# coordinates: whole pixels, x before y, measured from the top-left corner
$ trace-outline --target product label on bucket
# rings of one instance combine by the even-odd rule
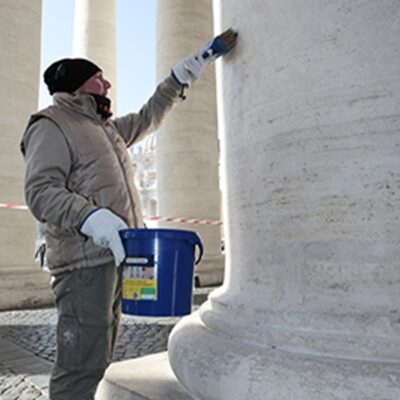
[[[122,298],[128,300],[144,300],[157,301],[157,281],[156,268],[153,257],[128,257],[123,268],[123,289]]]

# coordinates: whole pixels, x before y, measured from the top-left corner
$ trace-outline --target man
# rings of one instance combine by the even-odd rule
[[[57,354],[50,382],[50,396],[52,400],[92,400],[97,386],[111,360],[115,344],[120,315],[121,295],[121,268],[116,268],[124,261],[125,253],[118,231],[128,227],[143,227],[139,197],[135,187],[131,163],[127,148],[157,128],[173,106],[183,98],[186,87],[198,78],[204,67],[235,46],[236,33],[228,31],[201,50],[178,63],[139,112],[111,120],[110,101],[106,96],[112,84],[104,77],[101,68],[87,59],[62,59],[49,66],[44,74],[44,80],[54,100],[54,105],[33,115],[23,136],[21,147],[26,163],[25,188],[26,201],[32,213],[45,227],[48,267],[53,277],[53,287],[58,313],[57,336]]]

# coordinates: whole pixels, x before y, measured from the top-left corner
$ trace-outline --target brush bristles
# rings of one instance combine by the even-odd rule
[[[237,37],[239,35],[234,30],[230,28],[219,35],[219,39],[221,40],[228,50],[235,46]]]

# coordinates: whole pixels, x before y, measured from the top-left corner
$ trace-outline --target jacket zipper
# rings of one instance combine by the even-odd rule
[[[101,126],[104,131],[108,141],[109,141],[111,145],[114,150],[119,163],[120,169],[122,172],[124,179],[126,189],[128,193],[129,199],[131,204],[131,208],[133,216],[134,222],[134,226],[137,227],[138,225],[138,220],[136,215],[135,202],[134,202],[132,193],[127,182],[127,176],[125,172],[125,169],[118,153],[118,152],[114,146],[114,144],[110,137],[104,124],[101,124]]]

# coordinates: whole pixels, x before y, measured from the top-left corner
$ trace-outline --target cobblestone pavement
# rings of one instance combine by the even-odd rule
[[[18,374],[16,374],[1,363],[0,364],[0,400],[47,400],[46,396],[43,393],[24,377]]]
[[[36,355],[38,359],[48,361],[48,367],[45,363],[47,371],[43,378],[47,380],[50,364],[55,357],[56,311],[53,307],[48,309],[0,312],[0,338],[4,339],[4,343],[16,345],[24,351],[24,358],[28,354]],[[146,318],[123,315],[116,349],[114,356],[114,361],[138,357],[166,350],[167,346],[168,335],[179,318]],[[31,382],[27,373],[21,370],[21,362],[16,366],[10,366],[0,354],[0,400],[47,400],[46,390],[42,390]]]

